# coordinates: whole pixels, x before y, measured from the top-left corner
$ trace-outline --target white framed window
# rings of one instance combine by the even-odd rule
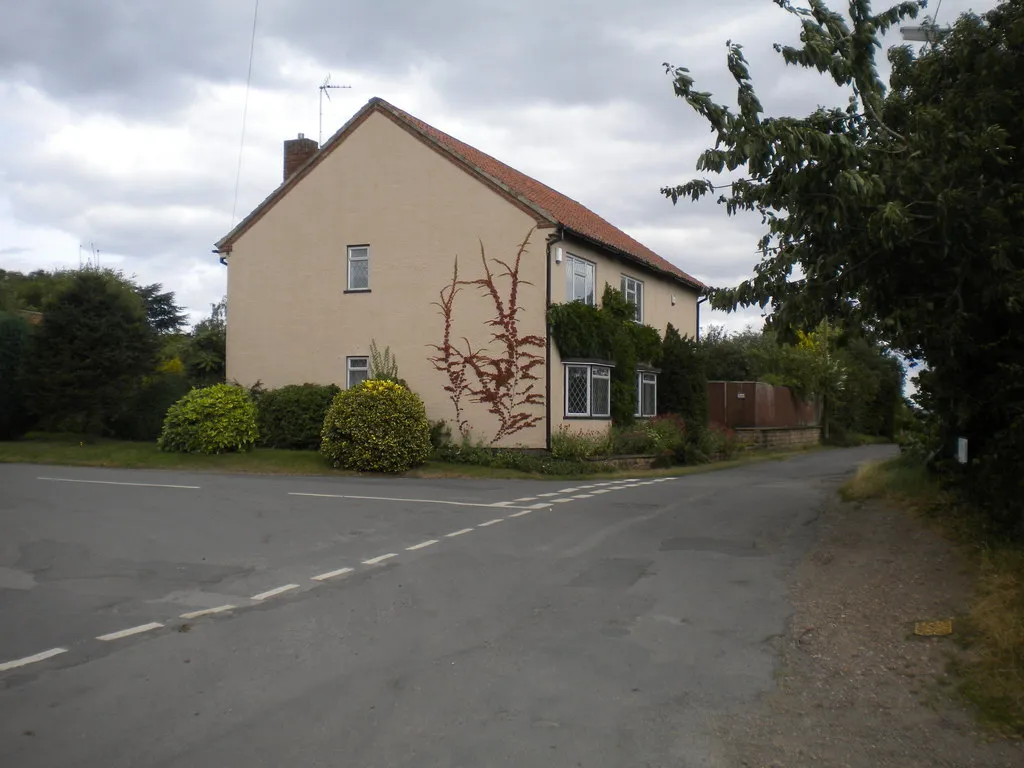
[[[567,253],[566,260],[566,302],[579,301],[589,305],[596,305],[595,286],[596,264]]]
[[[579,363],[565,364],[565,413],[566,417],[587,418],[608,418],[610,414],[610,384],[611,368],[603,365]]]
[[[369,263],[370,249],[369,245],[353,245],[347,247],[347,291],[364,291],[369,290]]]
[[[637,372],[637,405],[635,413],[635,417],[647,418],[657,416],[657,374],[650,372]]]
[[[621,290],[627,302],[633,304],[634,308],[634,320],[638,323],[643,323],[643,282],[622,274],[621,286]]]
[[[369,378],[369,361],[368,357],[347,357],[347,373],[346,384],[349,389],[357,386]]]

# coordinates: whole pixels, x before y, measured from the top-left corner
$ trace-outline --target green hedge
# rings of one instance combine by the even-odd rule
[[[129,399],[123,412],[114,418],[108,426],[110,434],[117,439],[148,442],[159,439],[168,410],[191,390],[191,384],[184,375],[172,373],[160,373],[147,378],[134,396]]]
[[[341,390],[337,385],[319,385],[307,383],[300,385],[290,385],[262,393],[257,403],[260,444],[266,447],[295,450],[320,450],[321,434],[326,414],[334,399]]]
[[[422,400],[406,387],[391,381],[371,379],[354,388],[342,391],[334,399],[325,418],[321,435],[321,453],[332,466],[358,471],[387,472],[402,472],[422,463],[431,453],[430,427]]]
[[[21,436],[30,426],[27,403],[27,392],[24,379],[24,367],[27,360],[31,335],[31,325],[21,317],[10,313],[0,312],[0,439],[7,440]]]
[[[169,409],[158,444],[163,451],[215,454],[237,451],[246,451],[254,446],[258,436],[256,408],[245,389],[236,385],[218,384],[209,387],[191,390]]]

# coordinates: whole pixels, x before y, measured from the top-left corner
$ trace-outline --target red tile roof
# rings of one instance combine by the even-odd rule
[[[532,210],[539,218],[561,226],[570,233],[594,242],[633,261],[637,261],[658,272],[667,273],[701,292],[706,286],[581,204],[487,154],[449,135],[379,98],[372,98],[351,120],[329,139],[303,167],[273,192],[268,198],[217,244],[218,252],[230,251],[231,244],[281,196],[320,161],[373,111],[378,111],[406,126],[455,162],[495,184],[499,190]]]
[[[658,271],[667,272],[693,287],[703,291],[705,285],[578,202],[483,152],[447,134],[381,99],[375,99],[370,101],[401,120],[411,125],[421,133],[473,167],[496,180],[566,229],[641,262]]]

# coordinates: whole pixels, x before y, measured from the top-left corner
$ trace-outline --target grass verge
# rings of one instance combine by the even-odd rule
[[[981,722],[1002,735],[1024,739],[1024,543],[990,538],[980,517],[944,493],[922,464],[905,458],[863,466],[839,492],[845,501],[882,499],[926,517],[937,530],[963,550],[975,568],[975,596],[968,615],[957,622],[956,636],[962,650],[949,665],[956,679],[958,692],[976,711]]]
[[[155,443],[133,442],[95,438],[84,440],[77,436],[35,433],[16,441],[0,442],[0,463],[29,463],[51,465],[153,469],[236,473],[340,476],[357,474],[329,468],[317,452],[257,448],[249,452],[214,455],[168,453],[159,450]],[[509,469],[430,461],[403,476],[421,478],[480,478],[549,480],[558,481],[597,478],[677,476],[725,469],[763,461],[780,460],[819,449],[815,448],[781,452],[750,452],[732,460],[702,465],[652,470],[638,469],[596,474],[544,475]]]

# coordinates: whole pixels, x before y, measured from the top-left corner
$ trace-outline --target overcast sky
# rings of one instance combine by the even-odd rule
[[[318,87],[328,73],[348,90],[335,90],[324,104],[324,136],[329,136],[372,96],[378,96],[575,198],[709,285],[734,284],[748,275],[757,259],[758,219],[730,219],[714,204],[673,204],[659,194],[660,187],[689,180],[709,137],[705,126],[673,92],[661,62],[690,67],[702,89],[731,102],[732,90],[725,66],[725,41],[744,44],[759,94],[770,114],[804,114],[820,104],[845,104],[846,96],[817,75],[784,67],[771,44],[796,42],[799,23],[769,0],[524,0],[503,4],[461,0],[260,0],[239,191],[235,194],[254,0],[0,0],[0,268],[23,270],[75,266],[95,246],[101,262],[172,290],[197,320],[225,292],[226,272],[211,252],[212,245],[281,181],[281,141],[300,133],[318,135]],[[942,0],[938,21],[944,25],[969,8],[984,13],[996,0]],[[737,329],[760,319],[757,312],[728,316],[701,317]]]

